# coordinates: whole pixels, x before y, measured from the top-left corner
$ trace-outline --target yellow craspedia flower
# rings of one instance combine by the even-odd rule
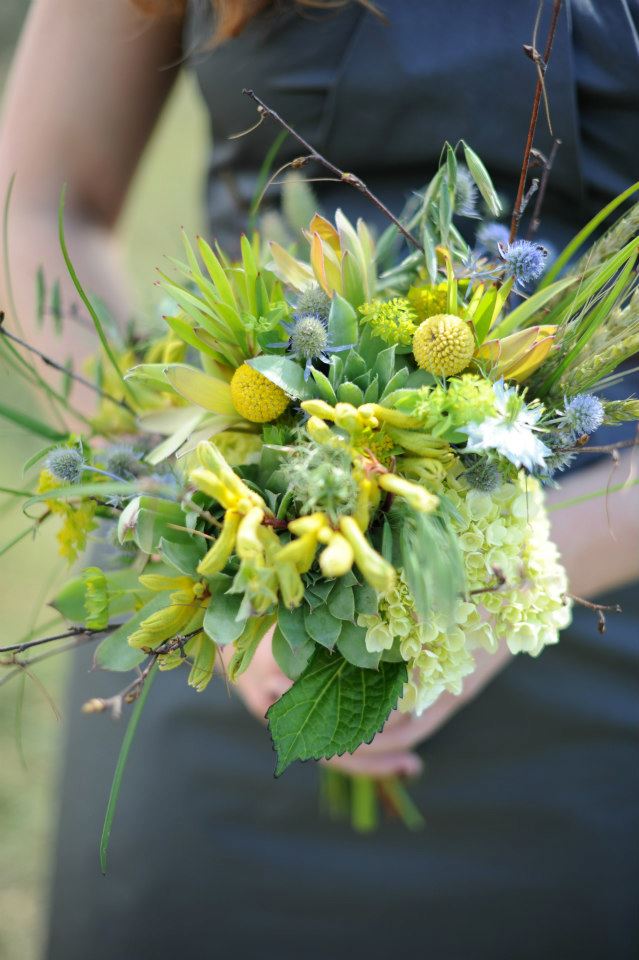
[[[422,321],[413,338],[413,352],[417,363],[420,368],[439,376],[451,376],[465,369],[473,355],[475,347],[474,336],[468,324],[459,317],[448,314],[439,314]]]
[[[257,423],[265,423],[275,420],[282,414],[289,404],[289,398],[283,390],[245,362],[235,371],[230,384],[232,402],[237,412],[247,420]]]
[[[420,321],[445,312],[447,305],[447,282],[444,281],[436,285],[430,284],[419,286],[412,286],[407,293],[407,300]]]

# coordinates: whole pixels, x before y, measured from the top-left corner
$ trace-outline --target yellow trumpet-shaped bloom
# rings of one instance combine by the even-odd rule
[[[324,576],[330,579],[345,575],[352,567],[354,560],[353,548],[347,539],[340,533],[335,531],[331,533],[326,547],[319,556],[319,564]]]
[[[233,551],[241,516],[238,512],[231,510],[226,510],[222,531],[213,545],[199,564],[197,570],[202,576],[209,577],[221,572],[224,568]]]
[[[384,595],[391,591],[396,581],[396,572],[393,566],[389,563],[370,545],[355,519],[351,517],[340,517],[340,530],[352,548],[355,562],[368,583],[379,593]]]
[[[437,508],[439,502],[438,497],[428,491],[421,486],[392,473],[386,473],[379,477],[378,482],[380,488],[394,495],[403,497],[414,510],[427,513],[432,512]]]

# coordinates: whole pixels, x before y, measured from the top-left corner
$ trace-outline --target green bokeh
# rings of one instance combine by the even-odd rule
[[[64,713],[64,684],[68,666],[63,656],[32,670],[37,680],[26,678],[0,689],[0,885],[0,959],[5,960],[35,960],[40,955],[45,917],[47,878],[51,863],[53,829],[56,815],[56,785],[65,719],[58,719],[53,707]],[[126,262],[132,277],[136,313],[140,318],[154,314],[154,269],[166,254],[180,253],[179,226],[193,233],[200,227],[200,196],[206,145],[206,123],[189,77],[180,80],[141,165],[119,228]],[[4,629],[0,635],[0,645],[6,645],[49,617],[45,601],[66,571],[56,559],[53,537],[45,532],[36,546],[28,539],[0,560],[0,612]],[[5,422],[0,420],[0,484],[18,486],[21,482],[21,465],[40,445]],[[2,0],[0,7],[0,98],[14,42],[28,4],[27,0]],[[21,384],[12,380],[3,367],[0,379],[0,399],[27,410],[31,401]],[[7,508],[7,498],[0,494],[0,545],[25,526],[19,510]],[[17,717],[21,715],[21,737],[16,737]],[[96,723],[96,739],[100,734],[100,718]]]

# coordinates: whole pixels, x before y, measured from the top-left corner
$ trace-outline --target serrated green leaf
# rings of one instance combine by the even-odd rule
[[[317,649],[307,668],[291,688],[267,711],[267,719],[277,757],[275,775],[279,776],[295,760],[319,759],[353,752],[362,742],[369,742],[382,727],[396,704],[407,676],[405,664],[380,663],[378,671],[355,667],[339,654]]]
[[[305,624],[307,632],[315,642],[325,647],[330,650],[334,647],[339,635],[341,627],[341,621],[337,620],[330,612],[326,605],[321,604],[316,609],[305,612]]]
[[[312,640],[306,638],[303,644],[291,647],[278,625],[272,636],[272,651],[274,659],[284,674],[292,680],[296,680],[306,668],[310,659],[316,648]]]

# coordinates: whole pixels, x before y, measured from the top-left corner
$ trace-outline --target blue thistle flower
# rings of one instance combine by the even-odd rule
[[[296,310],[298,316],[311,315],[318,317],[324,321],[328,320],[331,304],[331,299],[318,284],[312,284],[302,291],[297,301]]]
[[[497,489],[503,482],[503,478],[497,465],[484,457],[476,456],[471,457],[467,457],[464,461],[466,468],[463,475],[464,478],[472,488],[482,492],[490,493]]]
[[[568,434],[569,440],[573,441],[584,435],[589,435],[593,433],[602,425],[604,418],[604,408],[600,399],[592,394],[578,394],[565,403],[564,409],[559,418],[559,429]]]
[[[105,458],[105,468],[110,474],[114,474],[120,477],[128,480],[138,476],[143,470],[143,465],[141,462],[142,454],[134,450],[132,447],[124,445],[119,445],[111,447],[107,450]]]
[[[506,275],[513,278],[518,285],[525,286],[538,279],[543,274],[547,253],[544,247],[526,240],[518,240],[511,244],[500,245],[499,251],[504,263],[504,271]]]
[[[73,484],[78,483],[85,467],[85,461],[83,455],[77,448],[59,447],[50,452],[45,462],[45,466],[56,479],[67,484]]]
[[[494,257],[500,256],[500,246],[505,247],[508,245],[509,237],[509,228],[504,224],[493,222],[487,222],[481,224],[476,233],[476,243],[479,248],[486,251]]]
[[[283,322],[282,326],[289,335],[289,340],[285,342],[268,344],[270,348],[286,347],[293,358],[305,361],[304,379],[309,379],[312,362],[317,361],[328,364],[330,354],[350,349],[354,345],[331,346],[327,322],[317,315],[307,314],[295,316],[291,322]]]

